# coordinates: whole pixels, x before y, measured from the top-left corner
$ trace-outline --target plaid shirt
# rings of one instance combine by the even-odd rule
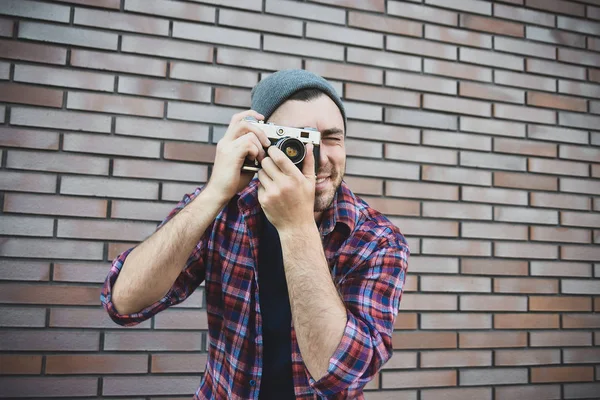
[[[386,218],[353,194],[343,182],[336,194],[333,205],[324,214],[319,229],[332,277],[347,308],[347,322],[341,343],[331,357],[327,374],[316,382],[304,365],[293,326],[291,331],[292,351],[292,369],[296,399],[363,399],[362,389],[373,378],[392,355],[392,333],[400,302],[408,263],[409,251],[407,243],[400,231]],[[261,316],[258,297],[257,268],[261,208],[257,198],[257,180],[253,180],[248,188],[232,199],[211,224],[190,256],[184,268],[171,289],[162,299],[137,313],[126,315],[118,314],[111,300],[111,291],[126,257],[132,249],[125,251],[114,260],[102,290],[101,300],[110,317],[119,325],[129,326],[142,322],[168,307],[184,301],[204,279],[205,283],[209,336],[209,355],[205,373],[195,394],[194,399],[258,399],[262,368],[262,351]],[[198,188],[192,193],[186,195],[160,225],[159,229],[200,193],[203,188]]]

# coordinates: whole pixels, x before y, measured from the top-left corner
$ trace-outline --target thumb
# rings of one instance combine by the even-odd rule
[[[303,164],[302,172],[307,178],[311,178],[316,179],[315,163],[314,156],[314,151],[313,153],[314,146],[312,143],[308,143],[306,147],[306,155]]]

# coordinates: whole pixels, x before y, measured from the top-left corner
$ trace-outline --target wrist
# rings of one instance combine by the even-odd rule
[[[319,231],[314,219],[311,218],[310,220],[306,221],[301,224],[291,224],[282,226],[277,228],[280,238],[282,241],[290,239],[291,240],[297,240],[300,238],[320,237]]]

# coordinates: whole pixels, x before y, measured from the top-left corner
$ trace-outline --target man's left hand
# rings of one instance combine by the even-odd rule
[[[268,156],[261,161],[262,169],[257,173],[260,184],[258,191],[258,199],[268,219],[279,231],[299,228],[315,224],[314,217],[314,206],[316,177],[314,167],[313,145],[309,143],[306,147],[306,154],[301,171],[278,147],[270,146],[267,152]]]

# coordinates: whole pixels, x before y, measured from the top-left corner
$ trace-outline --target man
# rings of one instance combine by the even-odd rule
[[[331,85],[321,77],[303,70],[283,70],[261,81],[252,91],[252,109],[233,116],[224,137],[218,142],[212,175],[207,184],[186,195],[149,238],[118,256],[113,263],[101,295],[103,305],[115,323],[127,326],[136,324],[187,298],[205,280],[209,343],[208,363],[195,398],[210,399],[363,399],[362,390],[392,355],[392,332],[402,293],[409,253],[407,243],[397,227],[354,195],[344,182],[346,117],[343,104]],[[322,135],[317,175],[312,143],[307,145],[307,154],[301,169],[269,141],[261,127],[243,120],[248,116],[290,127],[315,127]],[[241,171],[245,159],[260,161],[261,168],[256,177]]]

